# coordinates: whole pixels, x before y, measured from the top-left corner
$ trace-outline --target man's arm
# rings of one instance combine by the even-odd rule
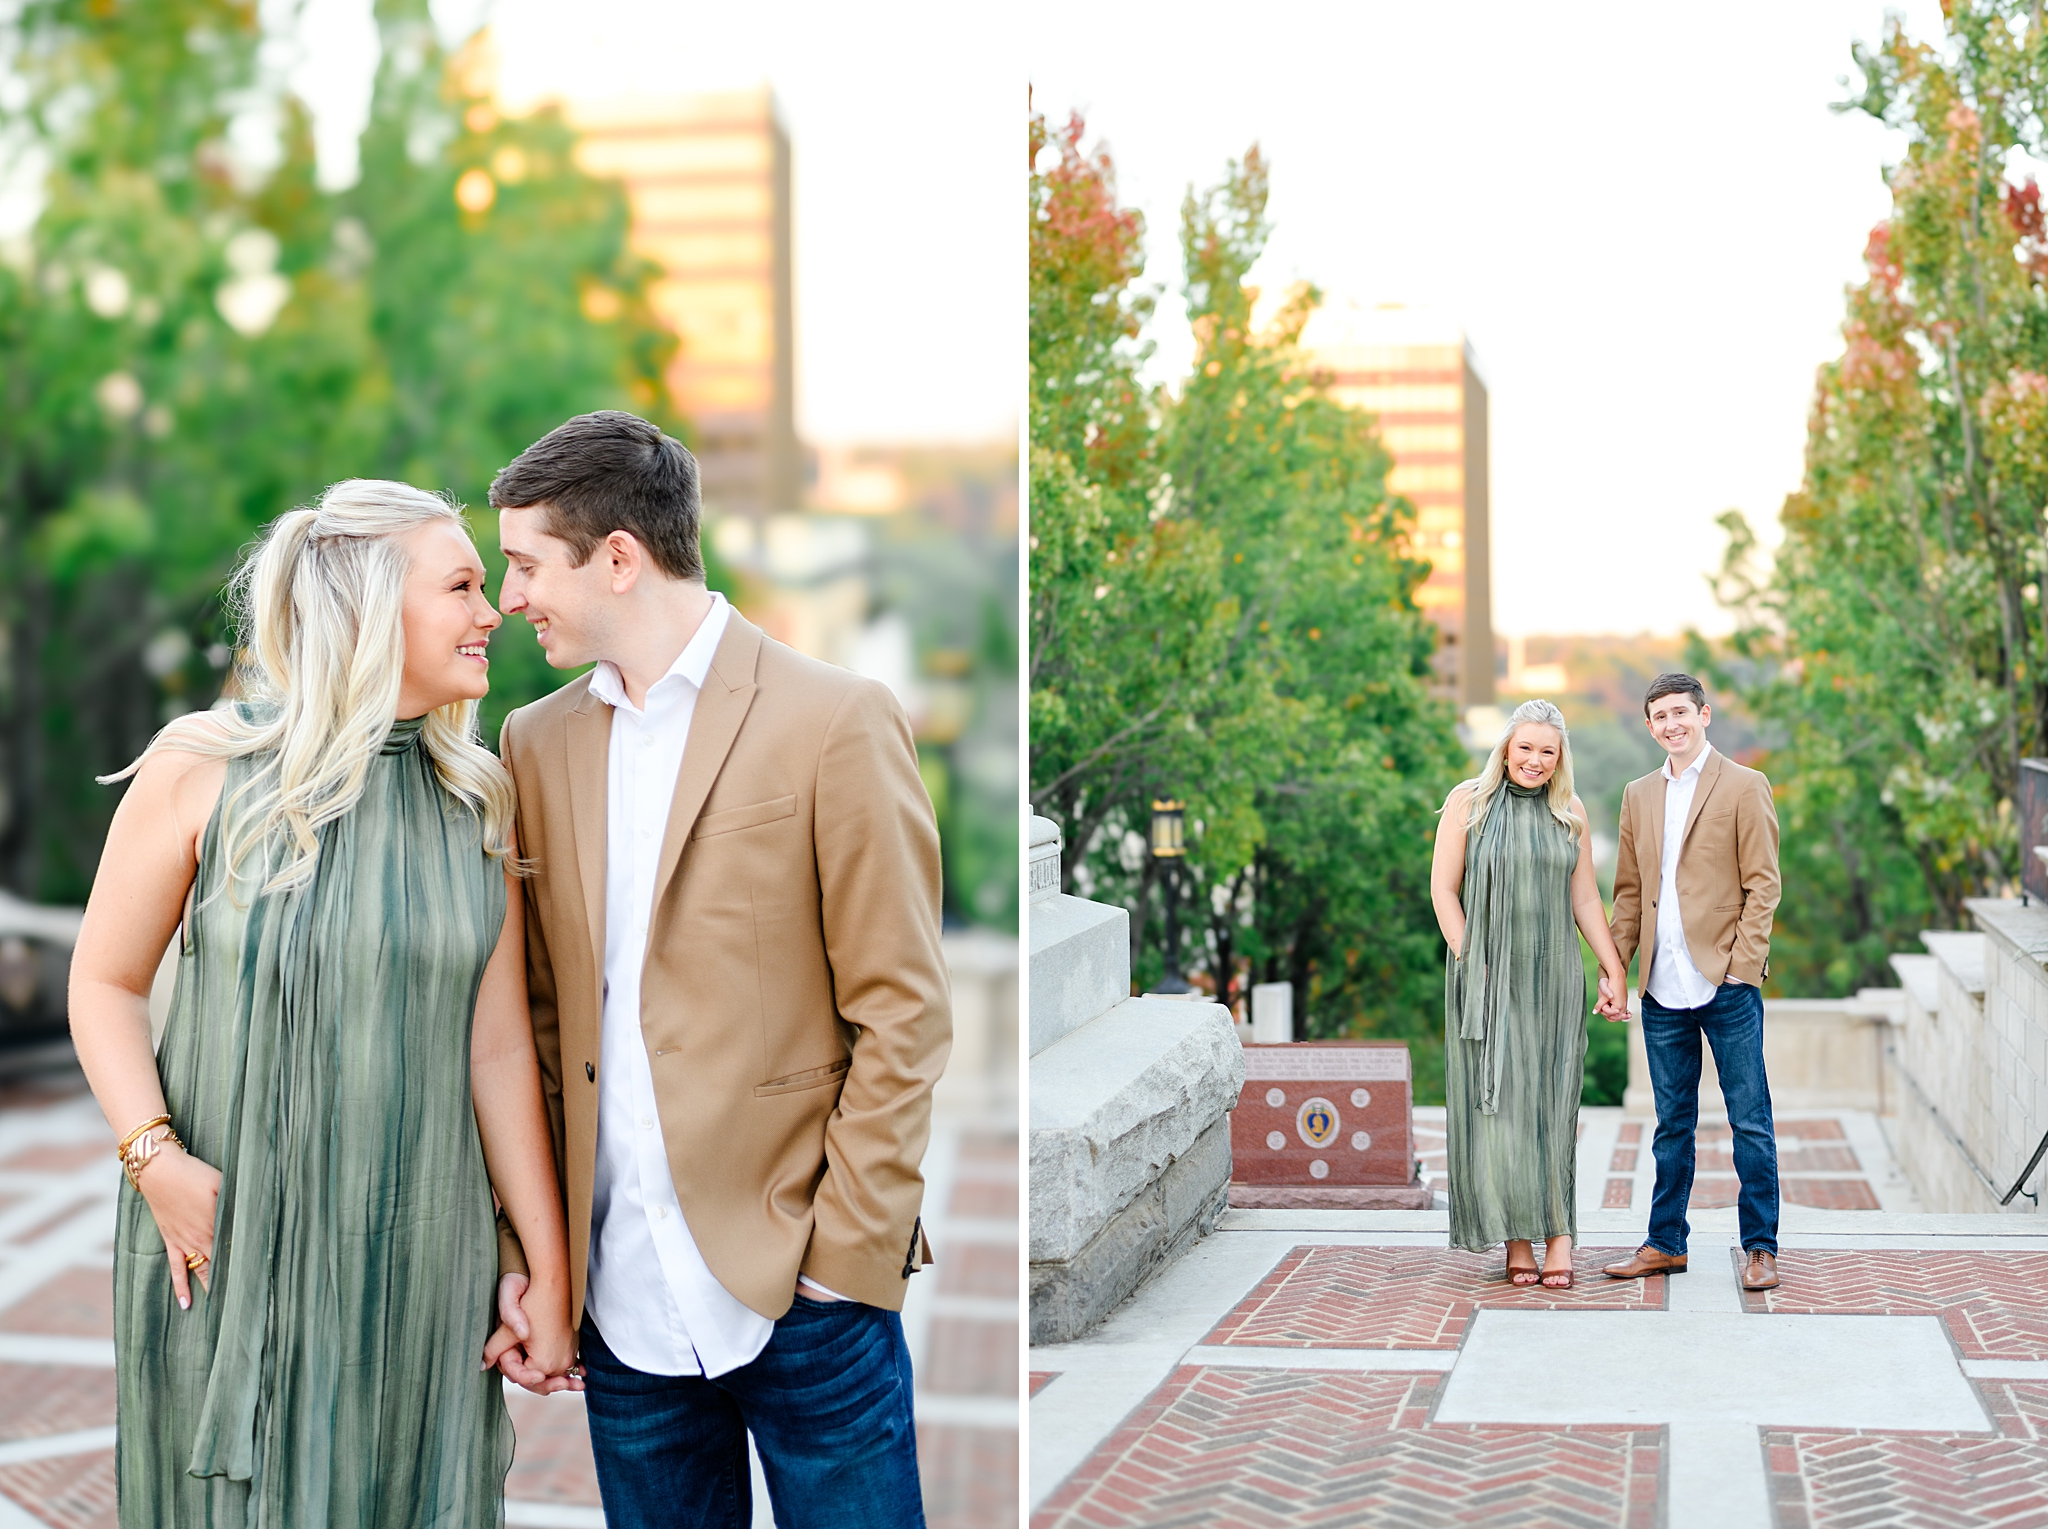
[[[1629,793],[1626,789],[1621,804],[1612,911],[1610,930],[1625,974],[1636,951],[1641,925],[1641,888],[1633,841],[1632,815]]]
[[[1752,986],[1762,987],[1775,911],[1781,896],[1779,861],[1780,829],[1768,779],[1756,773],[1737,804],[1736,824],[1738,865],[1743,901],[1727,975]]]
[[[890,691],[875,682],[861,682],[845,696],[826,729],[815,788],[814,839],[824,936],[839,1015],[857,1031],[837,1108],[826,1125],[826,1170],[815,1195],[813,1235],[800,1272],[827,1289],[880,1308],[901,1309],[905,1293],[923,1187],[919,1166],[928,1140],[932,1092],[951,1045],[950,990],[939,941],[941,886],[940,843],[907,719]]]

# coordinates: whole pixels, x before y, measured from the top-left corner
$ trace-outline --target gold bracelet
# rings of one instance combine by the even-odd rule
[[[117,1158],[125,1161],[130,1147],[140,1136],[156,1127],[170,1124],[172,1117],[168,1114],[163,1114],[142,1123],[121,1140],[115,1150]]]
[[[123,1166],[130,1183],[140,1193],[140,1173],[153,1161],[166,1143],[176,1144],[182,1151],[184,1143],[169,1126],[165,1125],[161,1137],[145,1135],[135,1141],[123,1159]]]

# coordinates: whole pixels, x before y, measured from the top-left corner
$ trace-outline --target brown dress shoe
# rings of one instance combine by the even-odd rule
[[[1633,1279],[1661,1273],[1674,1274],[1687,1271],[1686,1255],[1670,1255],[1646,1243],[1628,1260],[1604,1266],[1604,1272],[1608,1277],[1618,1279]]]
[[[1741,1275],[1742,1287],[1748,1291],[1762,1291],[1777,1287],[1779,1280],[1774,1254],[1760,1249],[1751,1249],[1746,1254]]]

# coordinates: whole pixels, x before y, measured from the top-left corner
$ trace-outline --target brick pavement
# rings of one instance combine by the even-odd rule
[[[1283,1258],[1259,1286],[1216,1325],[1206,1342],[1261,1347],[1332,1347],[1378,1349],[1457,1349],[1480,1309],[1536,1310],[1557,1309],[1650,1310],[1664,1307],[1667,1278],[1661,1275],[1638,1281],[1614,1281],[1600,1275],[1600,1266],[1614,1257],[1612,1249],[1574,1249],[1575,1288],[1517,1287],[1505,1282],[1503,1254],[1423,1247],[1302,1246]]]
[[[1396,1525],[1411,1529],[1474,1525],[1541,1524],[1649,1529],[1657,1523],[1661,1430],[1617,1428],[1532,1429],[1428,1424],[1442,1378],[1437,1375],[1276,1371],[1183,1366],[1033,1516],[1034,1529],[1146,1524],[1274,1529],[1308,1523]]]
[[[1995,1435],[1766,1431],[1762,1437],[1768,1458],[1776,1529],[1978,1529],[2032,1529],[2048,1521],[2048,1383],[2006,1382],[1979,1384],[1998,1430]]]
[[[1896,1249],[1844,1251],[1795,1249],[1780,1254],[1781,1285],[1773,1291],[1744,1294],[1745,1307],[1752,1312],[1923,1315],[1940,1316],[1965,1359],[2048,1361],[2048,1252],[2000,1253]]]
[[[1089,1339],[1034,1351],[1030,1366],[1035,1448],[1053,1452],[1032,1483],[1034,1529],[1178,1526],[1658,1525],[1660,1529],[2048,1528],[2048,1373],[2048,1243],[2023,1217],[1913,1219],[1917,1203],[1897,1204],[1898,1174],[1871,1119],[1816,1115],[1777,1123],[1787,1215],[1780,1290],[1745,1298],[1734,1279],[1734,1216],[1694,1196],[1695,1270],[1681,1280],[1623,1284],[1585,1276],[1639,1236],[1652,1166],[1647,1122],[1605,1119],[1582,1140],[1580,1287],[1566,1294],[1503,1285],[1499,1250],[1480,1256],[1443,1248],[1443,1214],[1227,1213],[1218,1233]],[[1437,1422],[1435,1410],[1486,1314],[1617,1310],[1632,1314],[1599,1330],[1621,1345],[1636,1324],[1730,1323],[1731,1342],[1753,1317],[1938,1317],[1955,1343],[1924,1389],[1981,1401],[1994,1430],[1882,1432],[1777,1423],[1750,1405],[1766,1387],[1735,1383],[1725,1399],[1679,1394],[1670,1420],[1613,1418],[1619,1390],[1576,1388],[1566,1348],[1554,1372],[1564,1405],[1537,1394],[1482,1411],[1517,1423]],[[1732,1180],[1725,1122],[1708,1122],[1700,1155],[1701,1181]],[[1442,1127],[1418,1110],[1418,1146],[1427,1173],[1442,1174]],[[1904,1375],[1879,1394],[1902,1399],[1900,1416],[1929,1415]],[[1598,1209],[1613,1181],[1631,1191],[1632,1209]],[[1788,1378],[1791,1392],[1817,1396],[1832,1372],[1819,1366],[1810,1385]],[[1787,1342],[1824,1345],[1819,1327]]]
[[[0,1529],[113,1529],[115,1518],[111,1281],[113,1212],[118,1176],[105,1123],[74,1073],[69,1078],[0,1086]],[[928,1165],[936,1182],[952,1185],[949,1206],[926,1219],[940,1260],[920,1333],[919,1457],[932,1529],[1003,1529],[1018,1522],[1016,1136],[1013,1129],[937,1133],[933,1155],[957,1152],[957,1160]],[[581,1398],[537,1398],[507,1389],[518,1442],[507,1489],[508,1524],[516,1529],[598,1529],[603,1524]]]

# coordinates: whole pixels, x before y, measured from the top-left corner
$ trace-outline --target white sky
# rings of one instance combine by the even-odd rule
[[[1191,350],[1178,312],[1180,199],[1257,140],[1273,165],[1272,243],[1254,278],[1271,287],[1305,276],[1337,298],[1428,303],[1462,319],[1491,389],[1495,622],[1502,633],[1727,630],[1702,576],[1720,562],[1719,511],[1740,507],[1771,545],[1783,496],[1798,485],[1814,366],[1839,352],[1844,285],[1859,278],[1866,234],[1890,207],[1881,172],[1903,149],[1869,117],[1835,115],[1854,39],[1877,42],[1887,7],[1873,0],[1734,1],[1718,6],[1463,4],[1179,5],[1167,24],[1153,6],[1054,0],[1035,9],[1025,53],[1038,106],[1056,120],[1078,107],[1114,153],[1123,197],[1148,217],[1149,280],[1162,284],[1159,376],[1178,378]],[[1918,0],[1902,9],[1915,36],[1939,38],[1939,5]]]
[[[1025,364],[1024,71],[1009,12],[1000,6],[923,3],[660,3],[656,0],[436,0],[443,33],[456,37],[488,18],[501,51],[501,93],[514,103],[551,95],[661,94],[771,84],[792,140],[795,189],[798,428],[813,443],[979,441],[1014,438]],[[315,109],[325,179],[353,179],[356,137],[366,119],[375,51],[369,0],[307,0],[293,84]]]

